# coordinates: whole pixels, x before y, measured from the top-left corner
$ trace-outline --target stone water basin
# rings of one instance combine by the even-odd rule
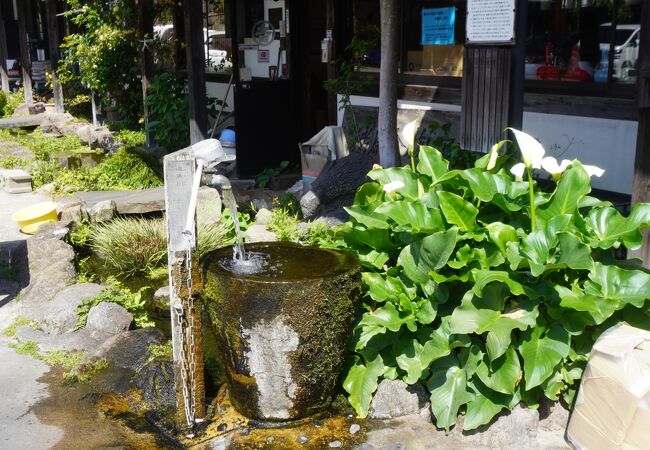
[[[202,263],[204,285],[203,298],[215,332],[231,389],[231,400],[236,409],[246,416],[257,420],[282,421],[297,419],[319,412],[328,407],[337,390],[344,359],[346,343],[350,335],[361,291],[360,266],[353,256],[340,252],[285,243],[259,243],[247,247],[247,251],[269,262],[264,270],[253,274],[236,274],[232,266],[232,248],[221,249],[206,255]]]

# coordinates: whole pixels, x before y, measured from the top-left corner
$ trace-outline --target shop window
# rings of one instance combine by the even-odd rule
[[[404,4],[403,19],[403,73],[411,75],[447,76],[458,77],[462,76],[465,32],[466,1],[406,0]]]
[[[528,9],[526,47],[526,79],[563,81],[597,85],[613,84],[632,84],[636,82],[636,77],[640,29],[641,0],[529,0]]]

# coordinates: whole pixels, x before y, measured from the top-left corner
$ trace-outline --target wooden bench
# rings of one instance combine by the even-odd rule
[[[32,192],[32,176],[24,170],[20,169],[0,169],[0,184],[5,191],[12,194]]]

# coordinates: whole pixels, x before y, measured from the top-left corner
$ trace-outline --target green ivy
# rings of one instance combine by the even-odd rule
[[[449,170],[449,163],[434,147],[420,146],[417,165],[373,169],[368,175],[373,181],[361,186],[349,211],[350,221],[337,229],[338,246],[354,252],[365,267],[362,276],[367,287],[363,313],[354,331],[352,362],[342,384],[359,416],[366,417],[372,396],[381,378],[404,380],[407,384],[424,383],[430,392],[431,407],[438,428],[452,428],[459,413],[465,414],[464,429],[470,430],[490,422],[495,415],[522,402],[533,408],[542,397],[571,404],[593,343],[602,331],[623,319],[636,326],[650,329],[647,301],[650,296],[650,276],[637,261],[616,261],[613,251],[621,246],[635,250],[642,244],[641,229],[650,225],[650,204],[636,204],[627,218],[607,203],[590,196],[590,178],[582,163],[573,160],[560,176],[552,192],[541,191],[530,176],[527,181],[515,180],[506,169],[510,157],[497,155],[502,142],[469,169]]]

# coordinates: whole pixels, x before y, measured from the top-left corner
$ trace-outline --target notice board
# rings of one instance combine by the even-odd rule
[[[422,15],[422,28],[421,45],[446,45],[455,43],[455,7],[447,7],[445,8],[423,8],[421,13]]]
[[[515,22],[515,0],[468,0],[467,5],[466,36],[466,44],[492,44],[513,45],[515,42],[514,30]]]

